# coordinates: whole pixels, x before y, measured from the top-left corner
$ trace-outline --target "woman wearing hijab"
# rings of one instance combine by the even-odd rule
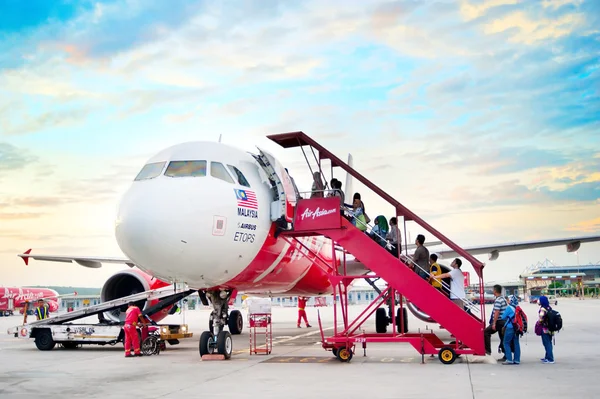
[[[553,350],[552,341],[552,335],[553,333],[549,331],[547,323],[547,312],[551,309],[550,307],[548,298],[545,296],[541,296],[539,299],[540,308],[538,313],[539,319],[536,324],[536,332],[541,328],[541,336],[543,345],[545,349],[545,357],[540,360],[544,363],[554,364]]]
[[[384,248],[387,242],[385,238],[387,235],[389,230],[387,220],[384,215],[378,215],[375,220],[375,225],[372,230],[370,236],[380,245]]]
[[[506,365],[515,364],[520,364],[520,350],[519,335],[515,333],[515,330],[512,321],[515,317],[516,313],[516,308],[518,305],[518,298],[512,294],[509,299],[509,304],[504,311],[501,317],[502,320],[505,320],[505,329],[503,342],[504,346],[506,360],[502,364]],[[514,359],[513,356],[513,352],[511,347],[514,347]]]

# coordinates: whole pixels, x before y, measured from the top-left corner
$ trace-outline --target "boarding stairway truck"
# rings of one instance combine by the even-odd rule
[[[196,291],[171,285],[161,288],[147,291],[120,298],[41,320],[38,320],[8,329],[7,333],[21,339],[34,338],[38,350],[52,350],[58,342],[68,349],[76,348],[79,344],[114,345],[119,342],[124,342],[123,322],[116,322],[105,320],[102,313],[120,308],[131,302],[137,302],[143,300],[161,300],[157,304],[142,312],[148,318],[154,314],[190,295]],[[166,341],[173,345],[179,343],[178,339],[192,337],[187,325],[159,325],[152,321],[153,329],[159,332],[161,341]],[[98,314],[99,323],[72,323],[78,320]]]
[[[338,197],[301,199],[296,203],[293,229],[281,233],[291,238],[306,236],[325,236],[344,249],[339,267],[334,256],[331,265],[326,269],[333,288],[334,304],[334,335],[325,338],[319,317],[322,346],[333,353],[343,363],[351,360],[356,343],[366,349],[367,342],[403,342],[411,344],[423,357],[430,354],[438,354],[440,361],[445,364],[451,364],[460,354],[485,356],[484,340],[485,310],[482,303],[479,307],[479,315],[475,314],[476,309],[464,299],[460,307],[413,270],[429,277],[429,271],[414,269],[418,267],[408,255],[406,241],[403,246],[406,253],[395,256],[358,228],[349,220],[341,216],[342,207]],[[404,239],[406,239],[406,221],[412,221],[453,250],[472,265],[479,278],[481,299],[483,296],[483,263],[478,260],[348,165],[303,132],[290,132],[267,137],[284,148],[302,147],[307,146],[319,153],[315,157],[319,170],[323,169],[320,161],[331,160],[331,169],[339,167],[355,178],[395,209],[397,219],[404,218]],[[364,279],[365,277],[384,280],[387,285],[359,316],[350,320],[348,307],[348,286],[356,279]],[[445,342],[432,330],[408,332],[406,326],[406,313],[403,307],[403,297],[414,309],[424,314],[422,318],[437,323],[451,334],[452,342]],[[345,257],[346,250],[365,268],[357,275],[348,273]],[[397,317],[390,317],[392,324],[392,333],[385,333],[388,318],[381,306],[390,305],[390,315],[394,315],[397,296],[399,305]],[[377,333],[366,332],[362,326],[375,312]],[[343,328],[338,329],[337,302],[341,305]],[[319,216],[305,219],[301,216],[306,213]]]

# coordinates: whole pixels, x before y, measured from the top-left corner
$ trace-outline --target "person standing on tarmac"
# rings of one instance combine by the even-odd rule
[[[125,337],[125,357],[134,357],[142,356],[140,346],[139,338],[136,327],[139,321],[142,325],[146,324],[141,311],[133,302],[129,302],[126,314],[124,329]],[[134,351],[134,356],[130,355],[132,350]]]
[[[303,318],[307,328],[311,327],[312,326],[308,323],[306,311],[305,310],[306,304],[309,298],[305,297],[298,297],[298,314],[297,327],[301,329],[301,321]]]
[[[45,304],[43,299],[39,299],[38,301],[38,305],[36,309],[36,314],[37,320],[41,320],[45,319],[49,317],[49,310],[47,305]]]

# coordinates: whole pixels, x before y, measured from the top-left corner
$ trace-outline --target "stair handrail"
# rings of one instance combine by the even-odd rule
[[[350,211],[349,214],[352,219],[355,220],[362,225],[367,227],[367,231],[371,234],[375,235],[381,239],[386,242],[386,248],[390,249],[394,247],[391,243],[387,242],[387,240],[376,232],[373,232],[370,224],[364,222],[359,219]],[[410,263],[422,271],[430,278],[433,277],[429,270],[425,270],[410,257],[401,254],[399,259],[405,263]],[[469,309],[475,309],[477,313],[481,313],[479,307],[469,300],[465,294],[465,298],[456,298],[461,300]],[[451,286],[442,280],[435,280],[442,284],[443,288],[447,289],[449,293],[453,293],[455,294],[457,293],[451,290]],[[348,211],[347,206],[343,207],[345,211]]]
[[[391,205],[395,207],[397,214],[402,216],[407,220],[413,220],[424,229],[447,245],[461,256],[471,263],[477,275],[482,278],[481,272],[485,264],[460,247],[447,237],[434,228],[387,193],[373,183],[353,168],[303,132],[299,131],[270,135],[266,137],[281,145],[278,140],[288,139],[297,141],[298,146],[307,145],[316,148],[319,152],[319,159],[330,159],[332,164],[341,168],[379,196]]]

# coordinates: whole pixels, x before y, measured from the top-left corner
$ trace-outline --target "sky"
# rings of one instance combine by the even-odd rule
[[[100,287],[109,276],[127,266],[110,265],[91,270],[76,265],[33,261],[26,268],[17,254],[31,248],[38,253],[66,255],[123,256],[114,238],[114,219],[119,199],[148,158],[165,147],[186,141],[217,140],[251,151],[260,146],[284,161],[301,190],[310,190],[310,174],[298,149],[284,150],[264,137],[269,134],[301,130],[344,159],[352,153],[356,169],[461,246],[600,234],[600,3],[594,0],[332,1],[326,2],[248,1],[34,0],[0,0],[0,273],[0,285],[66,285]],[[505,253],[485,267],[485,281],[512,281],[529,265],[548,259],[562,266],[600,262],[600,244],[583,244],[578,253],[567,253],[564,247]],[[391,217],[393,210],[357,183],[371,219],[380,213]],[[423,230],[409,223],[411,241]]]

